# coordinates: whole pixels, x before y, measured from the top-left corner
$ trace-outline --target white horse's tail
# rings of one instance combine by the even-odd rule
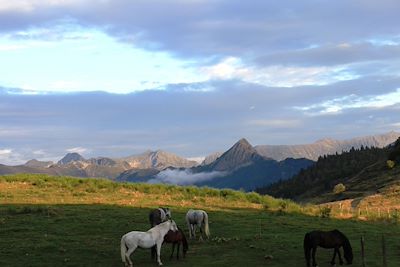
[[[209,227],[208,218],[208,217],[207,213],[203,211],[204,219],[203,217],[204,221],[204,230],[207,237],[208,239],[210,235]]]
[[[124,235],[121,239],[121,259],[123,263],[126,263],[126,254],[127,250],[125,242],[125,237]]]
[[[189,212],[186,214],[186,220],[187,226],[189,230],[189,238],[192,238],[192,228],[190,223]]]

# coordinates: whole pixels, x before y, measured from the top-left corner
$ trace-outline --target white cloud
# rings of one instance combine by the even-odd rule
[[[11,11],[28,12],[32,12],[38,9],[43,8],[50,7],[54,7],[71,6],[75,5],[80,2],[77,0],[11,0],[13,1],[7,0],[0,0],[0,11]]]
[[[12,51],[17,50],[24,49],[28,47],[27,45],[17,44],[2,44],[4,45],[0,45],[0,51]]]
[[[393,123],[388,126],[392,127],[396,129],[400,129],[400,122],[396,122],[398,123]]]
[[[277,128],[295,128],[301,125],[301,121],[300,120],[286,119],[258,119],[254,120],[250,120],[248,123],[249,125],[258,126],[270,127]]]
[[[0,156],[8,155],[11,154],[12,150],[10,149],[0,149]]]
[[[177,170],[167,169],[157,174],[156,178],[149,181],[151,183],[165,183],[172,184],[187,185],[201,182],[214,179],[222,176],[226,175],[226,172],[217,172],[219,171],[208,172],[194,173],[189,170]]]
[[[333,99],[319,103],[307,106],[301,107],[296,107],[296,109],[302,110],[307,112],[310,114],[322,114],[337,113],[341,112],[346,109],[357,108],[381,108],[391,106],[400,103],[400,88],[395,91],[390,93],[380,95],[370,96],[360,96],[353,94]]]
[[[48,154],[43,150],[36,150],[32,152],[35,156],[36,155],[42,156]]]
[[[243,65],[240,59],[235,57],[227,57],[220,62],[216,64],[211,66],[203,67],[199,70],[211,79],[227,79],[244,78],[249,75],[249,70],[243,66]]]
[[[24,156],[17,152],[13,149],[7,148],[3,148],[5,149],[0,149],[0,164],[11,165],[16,165],[22,163],[20,162],[24,162]]]
[[[77,153],[81,154],[82,153],[89,152],[89,149],[82,147],[73,147],[75,148],[70,148],[66,150],[67,152],[72,153]]]
[[[279,87],[290,87],[310,85],[325,85],[341,81],[354,79],[358,77],[357,75],[353,74],[344,66],[317,66],[311,67],[291,66],[275,65],[264,67],[258,67],[251,65],[246,65],[240,58],[234,57],[228,57],[216,64],[200,68],[200,72],[204,74],[209,79],[225,80],[234,79],[243,80],[241,81],[259,84],[266,86]]]
[[[188,160],[195,161],[200,164],[201,163],[204,161],[205,157],[204,156],[202,157],[191,157],[187,158]]]
[[[21,129],[17,127],[13,128],[0,128],[0,138],[20,137],[25,138],[23,137],[28,137],[31,131],[25,131],[21,128]],[[15,114],[17,113],[9,112],[10,113],[6,115],[13,116],[17,115]]]
[[[53,89],[55,91],[74,91],[79,88],[80,88],[80,84],[79,83],[75,81],[60,80],[52,83],[51,84],[49,87]]]

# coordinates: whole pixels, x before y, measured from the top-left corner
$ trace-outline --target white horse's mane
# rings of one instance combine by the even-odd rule
[[[161,222],[164,222],[166,219],[166,213],[163,208],[158,208],[159,212],[160,212],[160,216]]]

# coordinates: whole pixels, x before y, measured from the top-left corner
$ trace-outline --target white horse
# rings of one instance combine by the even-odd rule
[[[208,221],[208,217],[207,213],[203,210],[193,210],[191,209],[187,212],[186,217],[186,222],[189,229],[189,235],[191,239],[192,237],[196,238],[196,233],[195,235],[196,230],[196,226],[199,228],[200,232],[200,239],[202,239],[203,229],[204,227],[204,232],[207,238],[209,238],[210,234]]]
[[[172,220],[167,221],[155,226],[146,232],[132,231],[122,236],[121,241],[121,257],[122,261],[126,267],[132,267],[133,263],[130,258],[130,255],[135,251],[137,247],[146,248],[151,248],[156,245],[157,247],[157,260],[160,267],[162,264],[160,257],[161,250],[161,246],[164,240],[164,236],[168,233],[169,230],[178,231],[176,223]]]

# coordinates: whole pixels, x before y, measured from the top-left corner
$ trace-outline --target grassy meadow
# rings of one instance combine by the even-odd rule
[[[169,259],[171,245],[165,244],[162,248],[162,259],[164,266],[305,266],[302,244],[305,232],[315,229],[330,230],[336,228],[344,232],[349,238],[353,246],[354,254],[354,266],[361,266],[360,245],[360,237],[365,236],[367,266],[382,266],[381,237],[385,234],[388,260],[388,266],[400,266],[400,227],[394,221],[376,221],[372,222],[347,219],[322,218],[315,207],[302,207],[290,201],[275,199],[253,193],[205,188],[168,186],[164,185],[130,184],[115,183],[105,180],[50,177],[42,175],[15,175],[11,176],[0,176],[0,266],[102,266],[107,267],[122,266],[119,249],[120,237],[131,229],[144,231],[149,228],[148,215],[150,209],[160,205],[172,208],[172,215],[178,225],[187,231],[184,222],[184,216],[188,208],[200,208],[209,212],[211,237],[209,241],[190,240],[187,257],[178,261]],[[146,250],[136,250],[132,257],[135,266],[158,266],[155,262],[150,261],[150,252]],[[319,249],[317,256],[319,266],[328,266],[333,251]]]

